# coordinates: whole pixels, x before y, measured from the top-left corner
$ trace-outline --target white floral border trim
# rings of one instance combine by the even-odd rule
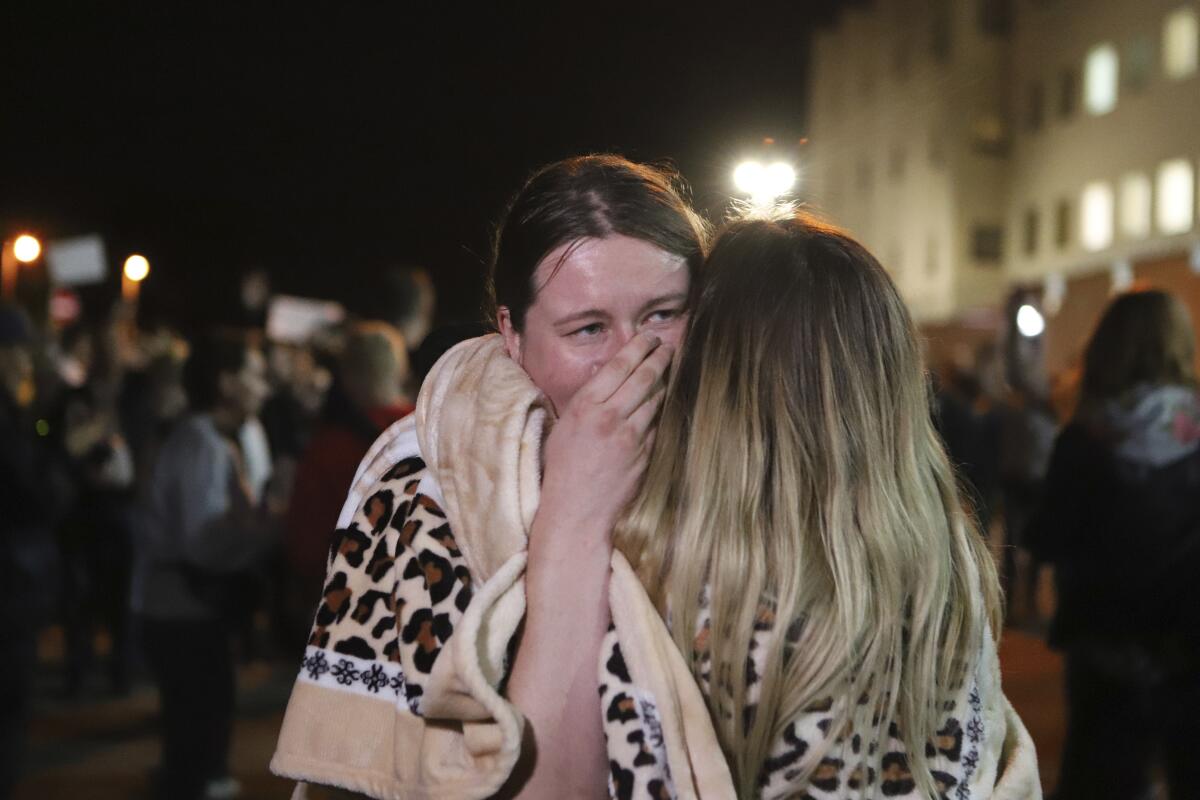
[[[415,714],[420,714],[419,705],[422,693],[419,686],[410,686],[405,679],[404,671],[399,664],[358,658],[312,646],[307,646],[298,680],[324,687],[389,701],[408,707]]]

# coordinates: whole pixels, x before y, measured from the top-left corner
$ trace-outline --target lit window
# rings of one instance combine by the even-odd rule
[[[1114,198],[1111,185],[1104,182],[1097,182],[1086,185],[1081,195],[1080,214],[1081,225],[1080,232],[1080,239],[1084,248],[1090,251],[1102,250],[1112,245],[1113,235]]]
[[[1084,95],[1085,105],[1089,113],[1099,116],[1110,112],[1116,107],[1118,88],[1119,59],[1116,47],[1109,42],[1095,47],[1088,54],[1085,64],[1085,84]]]
[[[1158,230],[1165,234],[1174,234],[1186,232],[1192,228],[1194,211],[1194,167],[1187,159],[1176,159],[1160,164],[1157,176],[1156,217]]]
[[[1131,173],[1122,178],[1120,194],[1120,225],[1122,236],[1131,239],[1140,239],[1149,235],[1151,226],[1151,201],[1152,189],[1149,177],[1140,173]]]
[[[1163,34],[1163,66],[1165,74],[1170,78],[1183,78],[1196,73],[1200,56],[1200,26],[1195,9],[1185,7],[1177,10],[1168,15],[1164,23]]]

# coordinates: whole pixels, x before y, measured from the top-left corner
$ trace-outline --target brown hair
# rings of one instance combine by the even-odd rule
[[[1165,291],[1147,290],[1121,294],[1108,306],[1085,351],[1081,405],[1117,397],[1139,384],[1195,384],[1195,336],[1187,309],[1177,297]]]
[[[704,257],[707,241],[706,225],[686,201],[686,187],[678,174],[664,167],[636,163],[616,155],[602,154],[575,157],[547,165],[534,174],[512,200],[498,227],[489,268],[487,288],[487,318],[495,325],[499,307],[508,308],[515,330],[522,331],[525,313],[535,298],[534,273],[541,261],[557,247],[585,239],[621,235],[642,240],[686,261],[690,276],[694,278]]]

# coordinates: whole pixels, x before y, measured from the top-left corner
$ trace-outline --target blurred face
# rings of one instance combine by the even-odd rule
[[[506,308],[500,308],[500,326],[510,356],[521,365],[560,413],[575,393],[637,333],[647,330],[678,349],[685,329],[685,307],[690,278],[685,260],[641,240],[620,235],[601,239],[585,239],[573,248],[567,244],[549,253],[534,272],[536,295],[525,316],[524,330],[515,331]],[[563,253],[569,253],[556,270]]]
[[[267,379],[267,364],[262,352],[256,349],[252,349],[247,352],[246,359],[241,369],[235,373],[226,373],[221,376],[222,393],[230,407],[236,410],[241,417],[248,418],[258,414],[269,393],[270,389]]]

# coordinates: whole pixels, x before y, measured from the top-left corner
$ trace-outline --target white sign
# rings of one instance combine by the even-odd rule
[[[54,283],[65,286],[82,285],[102,282],[107,274],[107,263],[103,239],[98,234],[48,242],[46,249],[46,258],[50,276]]]
[[[276,342],[298,344],[307,342],[314,333],[327,326],[339,323],[345,318],[345,310],[339,303],[283,295],[272,298],[268,309],[266,329],[268,338]]]

